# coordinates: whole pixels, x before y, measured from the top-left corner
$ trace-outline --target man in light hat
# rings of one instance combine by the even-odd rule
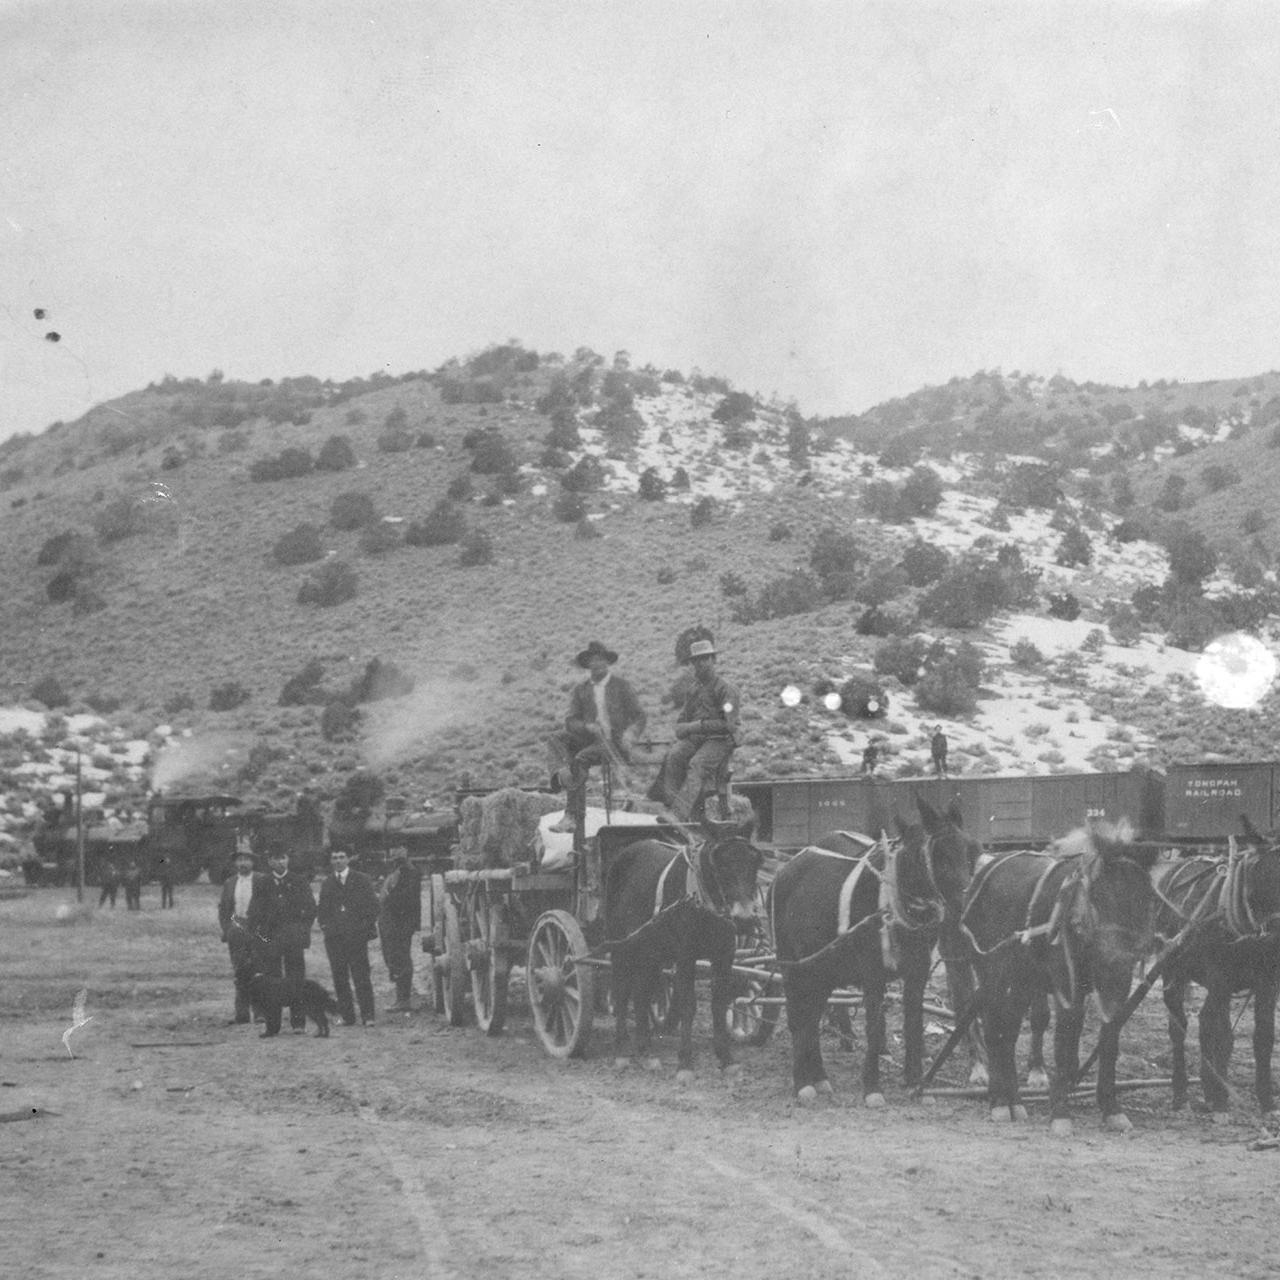
[[[588,677],[573,688],[564,730],[552,735],[547,742],[552,772],[552,789],[566,788],[566,816],[553,830],[574,831],[576,821],[585,817],[586,785],[590,768],[612,758],[629,764],[631,743],[643,732],[648,719],[630,683],[610,670],[619,655],[595,639],[576,655],[576,665],[589,671]]]
[[[697,821],[702,818],[707,794],[715,792],[721,772],[736,746],[740,715],[740,699],[737,689],[718,675],[715,664],[717,653],[713,641],[699,638],[689,645],[689,655],[694,677],[681,709],[675,729],[677,741],[665,758],[657,789],[681,821]]]
[[[235,872],[224,881],[218,907],[218,918],[223,942],[227,944],[235,982],[235,997],[233,1023],[250,1023],[251,1007],[247,988],[250,972],[247,963],[251,957],[252,936],[248,929],[249,910],[254,897],[261,889],[266,876],[254,870],[254,857],[247,839],[242,837],[238,842],[234,862]]]

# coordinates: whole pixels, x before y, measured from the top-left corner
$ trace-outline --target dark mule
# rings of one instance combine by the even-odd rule
[[[603,915],[610,953],[617,1064],[627,1064],[627,1006],[634,1007],[637,1052],[651,1069],[661,1065],[651,1054],[651,998],[665,966],[674,962],[673,1018],[681,1027],[677,1079],[690,1079],[693,1061],[692,1036],[697,961],[708,960],[711,965],[711,1009],[714,1051],[722,1069],[732,1066],[731,1042],[726,1016],[732,997],[732,971],[738,933],[754,920],[757,876],[764,858],[737,826],[704,821],[702,843],[679,847],[652,838],[629,845],[617,854],[607,872]]]
[[[902,978],[906,1082],[915,1085],[923,1075],[923,999],[935,945],[945,932],[958,954],[958,924],[962,897],[980,846],[962,831],[957,802],[942,816],[924,801],[918,801],[923,826],[898,822],[902,844],[892,849],[885,839],[868,851],[839,832],[798,853],[777,873],[770,898],[777,956],[781,965],[793,1051],[793,1087],[803,1103],[831,1090],[822,1058],[818,1026],[831,991],[851,984],[862,990],[866,1027],[866,1042],[862,1076],[864,1100],[872,1106],[884,1104],[880,1081],[880,1057],[885,1045],[884,999],[887,983],[895,976]]]
[[[1163,940],[1173,937],[1190,921],[1191,933],[1164,969],[1163,990],[1172,1050],[1173,1106],[1184,1106],[1187,1096],[1185,995],[1188,984],[1195,981],[1207,991],[1199,1016],[1202,1091],[1216,1122],[1225,1122],[1228,1108],[1227,1073],[1232,1050],[1231,1001],[1233,994],[1246,991],[1253,994],[1255,1085],[1258,1106],[1263,1115],[1273,1111],[1272,1057],[1277,994],[1280,990],[1280,850],[1245,821],[1245,835],[1252,845],[1219,858],[1195,857],[1160,864],[1155,883],[1162,900],[1155,928]]]
[[[1108,1128],[1131,1128],[1118,1105],[1114,1081],[1120,1030],[1114,1020],[1128,996],[1135,966],[1152,948],[1156,903],[1151,874],[1157,850],[1134,844],[1128,823],[1116,827],[1100,823],[1060,841],[1048,852],[1014,852],[995,858],[976,873],[966,897],[963,925],[974,956],[990,1071],[989,1098],[993,1120],[1024,1119],[1015,1066],[1015,1047],[1027,1008],[1044,1004],[1050,994],[1055,1001],[1054,1072],[1050,1090],[1053,1132],[1070,1133],[1069,1098],[1077,1076],[1079,1043],[1087,994],[1095,993],[1102,1016],[1096,1097]]]

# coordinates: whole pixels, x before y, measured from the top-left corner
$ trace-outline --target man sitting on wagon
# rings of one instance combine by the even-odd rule
[[[630,743],[643,732],[648,718],[629,682],[610,671],[619,655],[595,639],[575,657],[576,664],[589,672],[588,678],[573,687],[565,728],[548,738],[552,790],[563,788],[567,791],[565,817],[555,830],[573,831],[577,822],[585,821],[587,783],[590,767],[607,762],[630,763]]]
[[[675,728],[677,741],[665,757],[660,776],[650,795],[664,800],[681,821],[699,821],[704,815],[706,795],[717,791],[724,771],[735,747],[740,715],[740,700],[737,690],[717,674],[715,666],[717,652],[711,639],[697,639],[690,644],[688,651],[693,673]]]

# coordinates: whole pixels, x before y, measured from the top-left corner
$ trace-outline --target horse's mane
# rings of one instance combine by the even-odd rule
[[[1100,852],[1102,847],[1131,845],[1136,836],[1131,821],[1126,817],[1115,823],[1103,820],[1096,820],[1052,842],[1048,851],[1061,856],[1078,856]]]

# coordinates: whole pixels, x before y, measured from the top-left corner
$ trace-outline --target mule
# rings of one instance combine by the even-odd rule
[[[833,1091],[823,1062],[819,1031],[824,1006],[835,988],[853,985],[861,990],[867,1030],[861,1087],[867,1106],[884,1105],[879,1062],[885,1046],[884,997],[889,980],[902,978],[904,1073],[907,1085],[920,1083],[923,1064],[923,1000],[935,946],[944,934],[956,943],[961,902],[981,846],[963,831],[957,801],[942,816],[921,799],[919,825],[897,820],[902,844],[893,850],[884,839],[869,852],[839,832],[798,853],[779,871],[769,901],[793,1048],[793,1088],[803,1104]]]
[[[1046,852],[1021,851],[1004,854],[980,869],[968,888],[962,922],[977,976],[990,1075],[988,1097],[992,1120],[1025,1119],[1015,1066],[1016,1042],[1027,1009],[1054,999],[1054,1073],[1050,1082],[1051,1128],[1057,1135],[1071,1133],[1070,1094],[1078,1075],[1080,1038],[1087,995],[1094,993],[1103,1019],[1099,1045],[1097,1101],[1107,1127],[1125,1131],[1132,1126],[1118,1106],[1114,1077],[1119,1045],[1119,1015],[1128,995],[1135,965],[1152,950],[1157,900],[1152,882],[1156,848],[1135,843],[1129,823],[1097,823],[1058,842]]]
[[[1244,819],[1244,832],[1251,846],[1224,857],[1193,857],[1160,864],[1155,882],[1161,899],[1156,928],[1160,938],[1171,938],[1189,921],[1193,930],[1165,967],[1162,986],[1172,1052],[1173,1106],[1178,1109],[1187,1102],[1185,997],[1192,981],[1206,989],[1198,1020],[1203,1098],[1217,1123],[1226,1122],[1228,1109],[1227,1073],[1234,1042],[1230,1016],[1232,995],[1249,991],[1254,1001],[1254,1052],[1256,1104],[1265,1116],[1273,1111],[1274,1098],[1271,1061],[1275,1037],[1275,1007],[1280,988],[1280,847],[1262,836]]]
[[[703,821],[701,841],[683,847],[648,838],[622,848],[607,869],[604,897],[604,922],[611,958],[611,986],[615,1019],[615,1064],[628,1064],[628,1007],[633,1007],[637,1055],[653,1070],[661,1065],[652,1052],[652,997],[666,965],[675,963],[675,978],[669,1022],[680,1028],[677,1079],[684,1083],[693,1076],[692,1026],[696,1007],[695,981],[697,961],[708,960],[711,967],[711,1010],[714,1054],[724,1071],[734,1067],[727,1015],[733,992],[733,968],[737,937],[754,923],[757,879],[764,857],[736,825]]]

